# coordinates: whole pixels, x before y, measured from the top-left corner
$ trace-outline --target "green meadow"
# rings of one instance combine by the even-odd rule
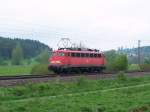
[[[0,112],[149,112],[150,110],[150,79],[149,75],[144,77],[140,77],[128,78],[122,80],[118,78],[114,79],[96,80],[89,80],[84,77],[81,77],[71,82],[63,82],[58,80],[49,82],[48,83],[34,84],[28,84],[24,86],[19,86],[11,88],[5,88],[1,87],[0,90]]]
[[[9,75],[21,75],[30,74],[30,72],[32,68],[32,66],[0,66],[0,76],[4,76],[5,74],[5,76],[7,75],[11,76]]]

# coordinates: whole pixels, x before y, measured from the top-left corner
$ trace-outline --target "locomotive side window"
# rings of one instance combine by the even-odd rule
[[[81,57],[85,57],[85,53],[81,53]]]
[[[83,57],[81,58],[86,57],[95,58],[102,57],[102,55],[101,54],[93,53],[68,53],[68,56],[75,57]]]
[[[93,57],[93,54],[91,52],[90,57]]]
[[[75,57],[75,53],[71,53],[71,56],[74,57]]]
[[[102,57],[102,55],[100,54],[98,54],[98,57]]]
[[[97,57],[97,54],[94,54],[94,57]]]
[[[80,53],[76,53],[76,57],[80,57]]]
[[[84,54],[87,56],[85,57],[89,57],[89,54],[88,53]]]

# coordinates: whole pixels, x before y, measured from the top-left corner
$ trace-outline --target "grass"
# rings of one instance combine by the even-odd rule
[[[36,64],[34,65],[30,65],[16,66],[0,66],[0,76],[11,76],[20,75],[24,75],[37,74],[35,75],[44,74],[49,74],[54,72],[48,70],[48,65],[46,64]]]
[[[9,75],[21,75],[30,74],[31,68],[33,67],[29,66],[0,66],[0,76],[4,76],[5,74],[5,76],[7,75],[11,76]]]
[[[10,65],[0,66],[0,76],[8,75],[9,76],[18,75],[33,74],[45,74],[54,73],[51,71],[52,72],[48,71],[47,66],[49,65],[43,64],[38,64],[34,61],[35,62],[31,65],[13,66]],[[134,64],[131,64],[130,66],[129,64],[128,71],[140,71],[140,69],[139,65]],[[32,69],[33,67],[33,71]]]
[[[1,103],[0,108],[1,106],[1,112],[9,112],[7,111],[16,112],[126,112],[131,111],[139,106],[150,104],[149,97],[150,99],[150,90],[148,89],[150,86],[146,87],[142,87],[133,89],[126,89],[111,91],[102,92],[98,92],[96,93],[83,95],[83,94],[75,96],[66,96],[54,98],[51,98],[47,97],[38,99],[38,98],[29,99],[24,101],[14,101]]]
[[[88,80],[83,77],[82,77],[75,81],[71,82],[61,82],[57,80],[58,81],[32,85],[34,84],[29,84],[25,86],[21,86],[12,88],[0,88],[0,112],[127,112],[131,112],[140,107],[144,107],[148,105],[150,105],[150,77],[143,77],[128,78],[125,80],[126,81],[117,79],[113,80],[109,79],[105,80]],[[147,106],[147,108],[146,112],[150,111]]]

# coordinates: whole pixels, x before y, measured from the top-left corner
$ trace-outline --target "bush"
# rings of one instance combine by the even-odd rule
[[[117,80],[120,81],[126,81],[127,79],[127,77],[126,77],[124,72],[122,71],[120,71],[117,75]]]
[[[150,71],[150,64],[141,64],[140,67],[141,70],[144,71]]]
[[[139,65],[137,64],[131,64],[130,66],[129,64],[128,71],[140,71],[141,70]]]
[[[31,72],[31,74],[36,75],[46,74],[50,74],[51,73],[48,69],[48,65],[46,64],[37,64],[33,66]]]

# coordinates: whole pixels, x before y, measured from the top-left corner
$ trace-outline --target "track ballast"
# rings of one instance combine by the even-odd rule
[[[114,78],[116,77],[116,73],[85,73],[83,74],[62,74],[58,75],[54,74],[38,75],[25,75],[9,76],[0,76],[0,86],[3,87],[13,86],[20,85],[24,85],[30,83],[36,83],[47,82],[53,80],[70,81],[71,81],[80,77],[83,76],[87,77],[89,79],[94,79],[92,80],[101,79]],[[126,72],[125,75],[130,77],[141,76],[150,75],[150,72]]]

